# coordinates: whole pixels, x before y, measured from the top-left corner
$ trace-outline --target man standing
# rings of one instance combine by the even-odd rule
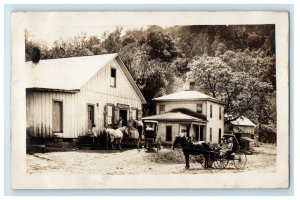
[[[139,118],[138,116],[137,127],[139,135],[139,139],[141,139],[143,130],[143,123],[140,116]]]

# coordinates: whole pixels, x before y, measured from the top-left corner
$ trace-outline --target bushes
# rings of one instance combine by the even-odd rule
[[[274,125],[268,125],[262,124],[260,125],[259,125],[256,131],[258,135],[258,138],[260,142],[269,143],[276,143],[277,141],[277,133],[276,126]]]

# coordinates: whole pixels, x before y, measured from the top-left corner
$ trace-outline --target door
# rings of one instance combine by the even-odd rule
[[[172,141],[172,126],[166,126],[166,141]]]
[[[190,137],[190,127],[191,126],[187,125],[187,137]]]
[[[200,126],[200,141],[205,141],[204,138],[204,126]]]
[[[94,106],[92,105],[88,105],[88,129],[91,130],[93,126],[94,122]]]
[[[120,117],[121,120],[122,118],[122,126],[126,126],[127,124],[127,113],[128,113],[127,109],[120,109],[119,115]]]
[[[199,141],[199,134],[200,130],[199,127],[201,126],[195,126],[195,140],[198,141]]]
[[[53,101],[53,109],[52,124],[52,128],[54,133],[62,133],[63,131],[63,117],[62,115],[63,111],[62,102],[58,101]]]

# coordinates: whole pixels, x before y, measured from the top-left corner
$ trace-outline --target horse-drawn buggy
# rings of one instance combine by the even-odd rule
[[[224,135],[221,142],[218,146],[213,148],[207,143],[203,141],[194,143],[190,141],[187,137],[183,137],[177,136],[173,143],[173,149],[179,143],[182,148],[184,154],[186,163],[186,168],[190,167],[189,163],[190,159],[191,159],[201,164],[205,168],[213,167],[218,169],[222,169],[226,168],[229,162],[233,162],[234,166],[238,169],[244,169],[246,165],[247,158],[244,152],[240,150],[240,146],[237,139],[236,139],[235,135]]]
[[[161,148],[161,138],[157,135],[158,131],[158,123],[157,121],[149,120],[145,120],[143,123],[143,134],[139,139],[138,145],[138,149],[139,149],[143,146],[148,150],[154,150],[155,147],[157,153]]]

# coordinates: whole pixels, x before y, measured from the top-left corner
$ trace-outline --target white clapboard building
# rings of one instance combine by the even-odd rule
[[[219,100],[198,91],[190,90],[186,90],[159,97],[154,99],[156,103],[156,115],[145,117],[142,120],[155,120],[159,122],[158,134],[164,143],[171,143],[177,134],[178,136],[182,130],[186,130],[186,134],[195,141],[205,141],[213,143],[218,143],[224,132],[224,103]]]
[[[26,75],[27,79],[26,92],[26,110],[27,132],[29,136],[44,138],[52,138],[55,134],[65,138],[77,138],[90,132],[93,125],[96,125],[96,131],[98,134],[106,127],[113,127],[121,118],[124,124],[131,118],[136,119],[141,115],[142,104],[146,102],[144,98],[127,69],[117,54],[107,54],[103,55],[76,57],[57,59],[41,60],[37,63],[30,62],[26,62]]]

